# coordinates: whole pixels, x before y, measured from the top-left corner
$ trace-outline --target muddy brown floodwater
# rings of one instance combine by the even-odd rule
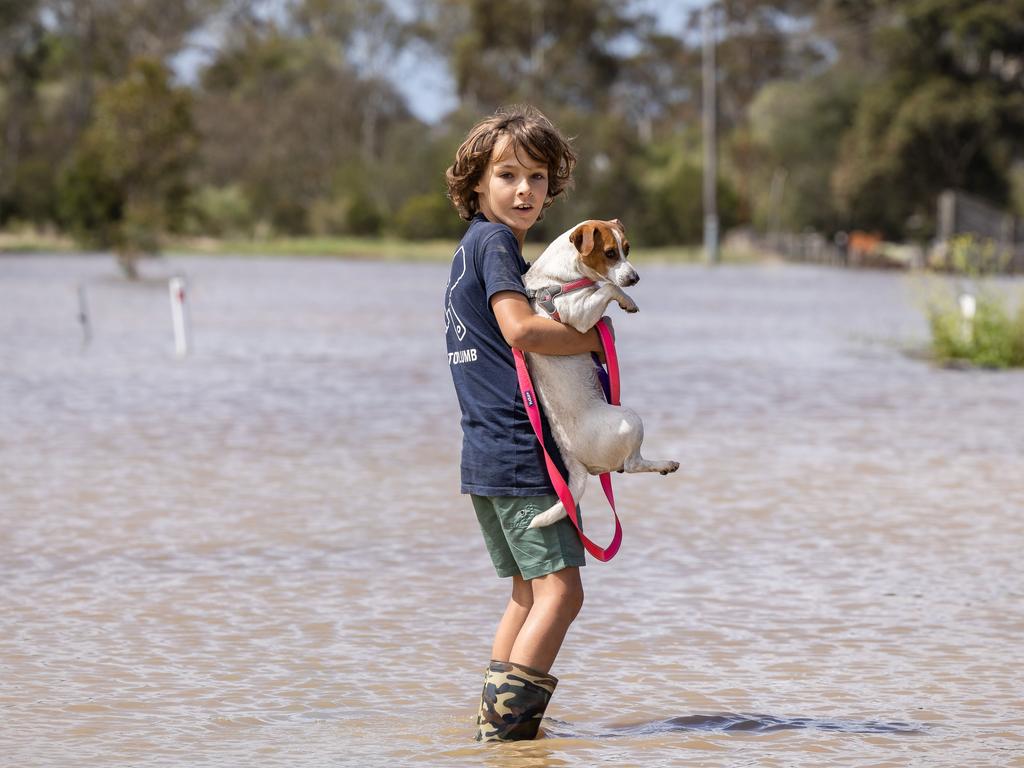
[[[615,476],[626,539],[617,559],[585,568],[586,604],[552,672],[561,679],[541,741],[481,746],[471,741],[482,674],[507,587],[493,575],[469,502],[458,494],[459,413],[447,371],[442,303],[447,265],[179,257],[144,266],[151,278],[133,286],[119,279],[110,260],[86,256],[0,257],[0,763],[12,766],[596,766],[1024,766],[1024,374],[941,370],[904,352],[927,339],[913,276],[792,266],[706,267],[641,265],[637,316],[616,315],[625,401],[646,419],[645,453],[683,462],[673,476]],[[174,358],[166,278],[186,272],[195,352],[183,361]],[[610,530],[593,480],[584,503],[598,542]],[[84,347],[76,318],[78,284],[86,285],[94,338]]]

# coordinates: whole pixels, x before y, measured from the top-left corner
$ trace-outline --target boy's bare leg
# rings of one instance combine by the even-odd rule
[[[560,571],[525,582],[532,590],[533,604],[514,641],[507,660],[547,673],[553,664],[569,627],[581,609],[584,596],[578,567],[569,567]]]
[[[533,605],[533,592],[529,582],[525,581],[520,575],[514,575],[511,597],[497,629],[491,654],[491,659],[498,661],[509,661],[511,652],[516,638],[527,618]]]

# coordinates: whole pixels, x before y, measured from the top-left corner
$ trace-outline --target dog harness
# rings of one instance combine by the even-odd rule
[[[596,285],[596,281],[587,278],[583,278],[573,282],[551,286],[535,290],[528,290],[529,298],[535,300],[549,315],[553,320],[560,321],[560,317],[553,300],[560,295],[591,286]]]
[[[585,549],[600,561],[605,562],[613,558],[621,546],[622,529],[616,512],[610,473],[602,473],[599,479],[613,514],[615,527],[612,540],[606,548],[601,548],[585,535],[578,518],[575,502],[567,485],[544,445],[540,410],[523,352],[517,349],[513,350],[521,396],[536,436],[542,447],[550,480],[570,520],[578,532]],[[620,403],[619,371],[613,336],[604,320],[599,320],[596,326],[604,349],[607,366],[607,371],[598,364],[599,374],[608,402],[617,407]]]

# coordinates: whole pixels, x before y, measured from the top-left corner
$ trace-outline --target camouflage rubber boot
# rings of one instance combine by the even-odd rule
[[[491,661],[486,673],[477,722],[478,726],[477,741],[507,741],[532,739],[536,738],[543,715],[558,682],[556,678],[525,666],[510,662]]]

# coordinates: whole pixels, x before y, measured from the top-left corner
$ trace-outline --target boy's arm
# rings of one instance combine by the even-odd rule
[[[602,353],[603,349],[596,329],[592,328],[583,334],[569,326],[535,314],[525,296],[515,291],[499,291],[492,296],[490,303],[504,338],[511,347],[528,352],[552,355],[571,355],[592,352]]]

